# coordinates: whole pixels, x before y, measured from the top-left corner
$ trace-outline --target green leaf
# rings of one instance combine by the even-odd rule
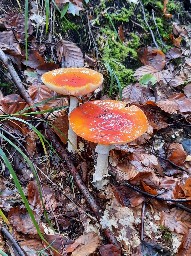
[[[151,74],[147,74],[143,75],[140,79],[140,81],[139,81],[141,85],[148,85],[150,82],[152,85],[156,84],[157,80],[156,77]]]

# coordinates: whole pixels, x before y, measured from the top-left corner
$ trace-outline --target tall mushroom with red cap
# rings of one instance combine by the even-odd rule
[[[100,86],[101,86],[103,82],[103,78],[102,74],[90,69],[86,68],[62,68],[47,72],[42,75],[42,80],[45,85],[52,90],[60,94],[66,95],[70,95],[70,99],[69,114],[75,108],[77,107],[78,103],[78,97],[85,95],[92,92]],[[68,152],[74,152],[77,148],[77,137],[69,124],[68,139]]]
[[[139,107],[135,106],[126,107],[126,103],[121,101],[109,100],[97,100],[95,101],[91,101],[81,105],[72,111],[69,117],[69,121],[72,128],[75,133],[83,138],[87,140],[98,144],[96,147],[96,152],[98,153],[97,164],[95,168],[95,172],[93,176],[93,182],[98,189],[102,188],[105,183],[104,177],[108,176],[108,158],[110,149],[112,148],[114,144],[122,144],[133,141],[147,131],[148,127],[148,122],[146,117],[143,111]]]

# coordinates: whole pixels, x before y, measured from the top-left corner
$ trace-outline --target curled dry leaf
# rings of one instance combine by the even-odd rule
[[[58,60],[62,62],[62,67],[83,67],[84,65],[84,61],[83,54],[80,48],[70,41],[62,40],[57,44],[56,50],[57,48],[57,52]]]
[[[87,256],[94,252],[98,247],[100,243],[100,239],[98,235],[96,233],[92,232],[85,234],[81,236],[77,239],[76,239],[74,243],[68,246],[66,250],[67,253],[71,253],[72,252],[71,256]]]
[[[168,0],[164,0],[163,15],[164,13],[165,18],[171,18],[172,16],[173,15],[167,12],[167,8]]]
[[[2,31],[4,32],[0,32],[0,48],[8,54],[12,56],[22,55],[21,54],[21,50],[20,46],[16,40],[13,31]]]
[[[140,60],[144,65],[148,65],[153,67],[154,68],[159,71],[163,69],[166,63],[165,58],[165,54],[159,49],[154,48],[150,47],[143,47],[138,50],[138,55]]]
[[[168,160],[169,160],[175,164],[179,166],[182,166],[184,164],[187,154],[184,150],[183,146],[181,145],[183,144],[175,143],[171,143],[168,149],[167,155],[168,154],[167,156]]]

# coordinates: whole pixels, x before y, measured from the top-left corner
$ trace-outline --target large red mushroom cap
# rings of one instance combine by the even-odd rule
[[[86,68],[62,68],[47,72],[42,75],[42,80],[45,85],[54,91],[61,94],[66,95],[80,96],[85,95],[93,91],[99,87],[102,83],[103,82],[103,78],[102,74],[93,70]]]
[[[91,101],[81,105],[72,111],[69,117],[70,124],[74,132],[81,137],[89,141],[96,143],[105,145],[116,144],[121,144],[129,142],[134,140],[140,136],[147,131],[148,127],[148,122],[146,117],[143,111],[139,107],[135,106],[126,107],[126,103],[120,101],[110,100],[97,100],[95,101]]]

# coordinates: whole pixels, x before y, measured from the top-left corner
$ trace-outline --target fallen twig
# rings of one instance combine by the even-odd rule
[[[67,153],[61,144],[58,140],[54,133],[49,129],[47,129],[46,134],[47,137],[51,142],[53,146],[56,150],[58,153],[66,163],[67,166],[77,185],[84,196],[86,200],[89,204],[95,215],[99,221],[102,215],[103,214],[101,209],[97,204],[95,200],[86,187],[83,182],[80,176],[75,167],[71,161]],[[108,229],[106,227],[103,231],[108,239],[110,243],[114,244],[115,245],[119,248],[120,248],[119,244],[112,232]]]
[[[3,235],[8,241],[11,247],[13,248],[15,255],[22,256],[26,256],[26,255],[18,243],[6,228],[2,227],[1,230],[1,231]]]
[[[11,62],[11,61],[1,49],[0,50],[0,59],[4,64],[7,68],[9,72],[10,73],[12,78],[16,85],[22,97],[31,108],[33,106],[33,102],[30,96],[23,85],[21,80]]]
[[[141,194],[153,199],[160,200],[158,201],[172,202],[171,206],[172,205],[175,205],[176,207],[184,210],[190,213],[191,213],[191,208],[189,208],[185,206],[182,204],[181,203],[191,202],[191,199],[168,199],[161,197],[158,195],[153,195],[141,190],[141,189],[136,186],[132,185],[128,182],[125,182],[121,184],[124,185],[137,192],[141,193]]]

